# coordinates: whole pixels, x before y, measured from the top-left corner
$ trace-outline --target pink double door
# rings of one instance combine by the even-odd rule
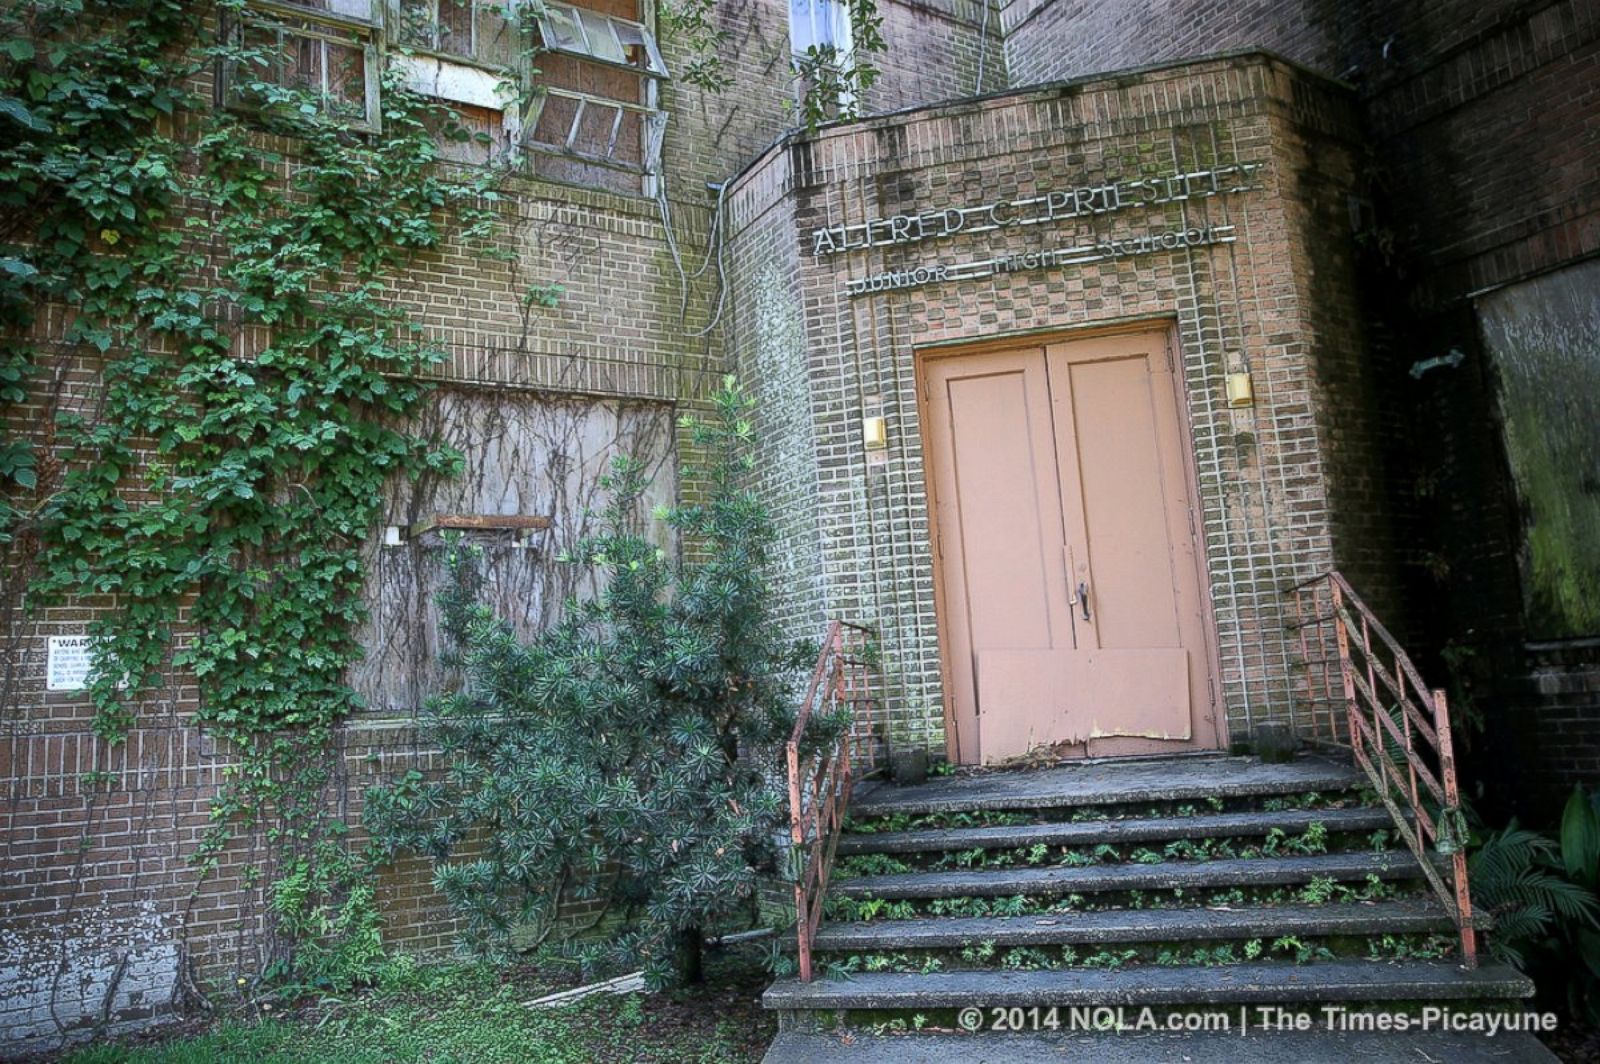
[[[1186,434],[1168,332],[1149,331],[962,354],[925,356],[922,366],[923,401],[952,757],[960,763],[991,765],[1046,746],[1063,756],[1137,754],[1215,748],[1219,743],[1206,599],[1202,591]]]

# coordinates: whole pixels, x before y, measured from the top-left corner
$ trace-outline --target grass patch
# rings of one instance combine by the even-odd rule
[[[759,995],[766,981],[758,952],[747,950],[735,957],[732,951],[711,955],[707,986],[675,995],[607,995],[558,1010],[531,1010],[521,1003],[561,987],[534,969],[462,965],[416,965],[403,960],[387,967],[375,987],[359,994],[279,1006],[265,1004],[247,1014],[229,1016],[181,1036],[134,1042],[92,1044],[65,1055],[61,1064],[408,1064],[582,1064],[622,1061],[693,1064],[733,1064],[760,1060],[775,1031],[775,1021],[759,1007]]]

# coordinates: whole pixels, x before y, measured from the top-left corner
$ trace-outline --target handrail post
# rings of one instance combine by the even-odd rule
[[[1344,618],[1342,593],[1336,583],[1330,582],[1333,616],[1339,663],[1346,706],[1347,726],[1350,735],[1353,753],[1359,763],[1366,763],[1359,723],[1359,713],[1350,652],[1349,635]]]
[[[1432,694],[1435,730],[1438,737],[1438,749],[1446,807],[1439,812],[1440,830],[1458,831],[1455,821],[1460,820],[1460,803],[1458,782],[1455,767],[1447,695],[1444,689],[1433,689]],[[1468,878],[1466,850],[1468,839],[1456,837],[1454,850],[1451,857],[1458,923],[1460,932],[1464,967],[1473,968],[1477,966],[1476,934]]]
[[[792,846],[795,854],[804,855],[805,828],[800,786],[801,782],[798,743],[792,739],[787,745],[791,831]],[[806,891],[807,864],[801,858],[795,883],[796,925],[802,929],[807,926],[809,916]],[[797,959],[801,980],[811,982],[811,961],[809,936],[803,932],[799,935]]]
[[[795,901],[798,970],[801,981],[810,982],[814,977],[813,940],[821,920],[838,835],[844,821],[854,779],[855,705],[868,696],[869,681],[867,663],[852,660],[844,624],[834,620],[829,626],[786,749],[790,808],[791,866],[796,870]],[[813,711],[842,705],[850,711],[852,717],[831,748],[802,760],[801,745]],[[851,624],[852,632],[865,631]]]

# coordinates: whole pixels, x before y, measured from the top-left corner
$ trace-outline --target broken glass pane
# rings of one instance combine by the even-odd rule
[[[581,10],[577,12],[582,20],[589,47],[589,53],[595,58],[605,61],[619,63],[627,63],[627,58],[611,27],[611,20],[605,16]]]

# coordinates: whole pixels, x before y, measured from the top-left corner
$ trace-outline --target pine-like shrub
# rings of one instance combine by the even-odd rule
[[[603,483],[610,495],[596,534],[563,559],[598,572],[602,590],[589,602],[569,602],[560,624],[524,643],[480,601],[473,552],[451,544],[452,586],[441,599],[444,625],[463,682],[459,691],[433,700],[425,715],[424,732],[443,749],[449,771],[434,783],[416,775],[369,794],[366,821],[383,852],[418,851],[435,859],[435,885],[464,918],[467,939],[478,950],[560,943],[592,960],[639,963],[653,986],[697,980],[703,932],[751,912],[759,878],[778,874],[778,832],[784,812],[780,752],[795,719],[794,677],[802,659],[776,636],[765,569],[773,532],[767,510],[745,482],[753,463],[749,401],[730,377],[715,397],[712,417],[688,424],[698,449],[709,458],[701,483],[703,502],[655,514],[682,534],[684,561],[673,560],[646,536],[640,501],[647,482],[639,464],[620,458]]]

